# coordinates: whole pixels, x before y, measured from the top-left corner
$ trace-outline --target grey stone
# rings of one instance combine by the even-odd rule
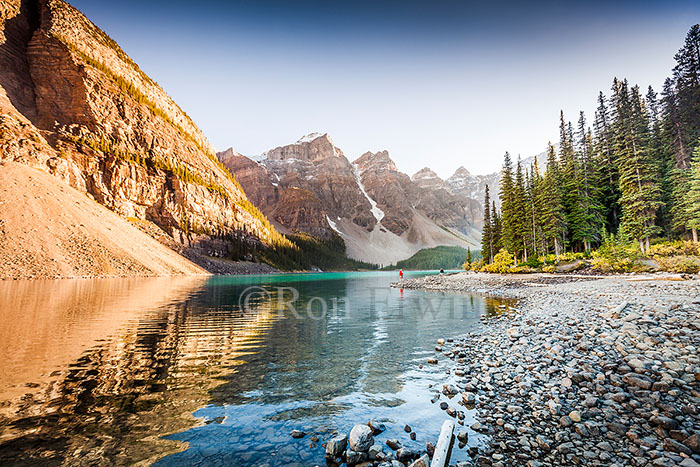
[[[335,458],[341,456],[347,447],[347,435],[339,435],[330,439],[326,444],[326,454],[328,457]]]
[[[387,429],[386,428],[385,424],[380,422],[380,421],[373,419],[371,419],[368,424],[371,430],[373,435],[377,435],[385,431]]]
[[[369,455],[365,452],[359,452],[349,449],[347,449],[345,456],[346,462],[349,466],[354,465],[367,461]]]
[[[397,449],[396,455],[397,460],[404,463],[412,460],[418,457],[418,453],[411,449],[404,447]]]
[[[652,385],[652,380],[648,377],[644,375],[633,373],[628,373],[623,376],[623,380],[627,385],[641,388],[642,389],[650,389]]]
[[[361,424],[353,426],[348,439],[348,443],[351,450],[359,452],[367,452],[374,443],[374,439],[372,433],[372,431],[368,425]]]
[[[383,449],[381,445],[374,445],[370,447],[368,451],[368,455],[370,460],[376,460],[379,453],[383,453]]]
[[[430,460],[427,454],[424,454],[423,456],[411,463],[409,467],[429,467],[430,465]]]

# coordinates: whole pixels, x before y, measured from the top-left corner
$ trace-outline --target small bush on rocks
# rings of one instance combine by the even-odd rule
[[[604,272],[633,272],[641,270],[641,265],[637,262],[642,256],[641,251],[637,245],[628,241],[622,234],[617,236],[611,234],[604,237],[604,240],[600,248],[592,253],[592,264],[594,268]]]
[[[526,261],[519,264],[518,263],[518,267],[523,267],[532,268],[536,269],[541,267],[544,263],[537,257],[531,257]]]
[[[476,261],[472,261],[469,265],[469,269],[468,270],[465,266],[465,270],[476,271],[481,271],[485,264],[485,262],[483,258]],[[466,267],[467,263],[465,263]]]
[[[498,254],[494,257],[493,263],[486,265],[481,270],[485,272],[498,273],[509,273],[516,272],[511,270],[515,262],[513,255],[509,253],[506,249],[501,249]]]

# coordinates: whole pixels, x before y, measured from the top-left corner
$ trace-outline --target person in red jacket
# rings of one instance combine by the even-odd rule
[[[403,273],[402,268],[399,272],[399,276],[401,280],[403,277]]]

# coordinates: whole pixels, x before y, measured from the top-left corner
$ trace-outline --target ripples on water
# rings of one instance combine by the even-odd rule
[[[426,441],[435,441],[446,414],[430,401],[434,390],[442,386],[447,365],[417,367],[432,355],[436,338],[461,335],[477,327],[479,314],[496,311],[498,302],[474,296],[391,289],[387,286],[396,277],[390,273],[332,273],[328,274],[231,277],[0,282],[0,442],[0,461],[3,465],[32,463],[76,465],[154,463],[161,465],[307,465],[324,463],[322,442],[338,431],[343,432],[373,417],[387,419],[388,431],[378,437],[378,443],[393,437],[414,448],[424,448]],[[412,426],[418,437],[414,443],[403,430],[404,423]],[[296,428],[309,434],[301,440],[291,439],[290,432]],[[282,304],[292,298],[292,287],[299,292],[292,309]],[[466,459],[466,451],[456,451],[452,459]],[[245,295],[251,286],[256,286],[255,294]]]

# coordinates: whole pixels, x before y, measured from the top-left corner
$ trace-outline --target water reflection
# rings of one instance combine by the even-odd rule
[[[478,325],[478,315],[497,311],[499,303],[478,297],[388,289],[393,276],[380,273],[197,278],[0,283],[0,349],[7,358],[0,362],[0,461],[4,464],[149,464],[159,459],[159,464],[300,465],[323,462],[323,448],[310,440],[312,433],[323,439],[336,431],[347,431],[355,423],[381,416],[391,421],[385,437],[403,438],[404,444],[420,448],[435,437],[446,415],[430,400],[432,383],[444,381],[445,365],[417,368],[433,351],[435,339],[464,333]],[[240,297],[253,284],[268,292],[255,297],[244,310],[240,305]],[[280,286],[299,291],[293,309],[279,307],[290,297],[279,297]],[[412,443],[401,429],[406,422],[415,428],[419,439]],[[298,441],[288,435],[295,428],[311,434]],[[335,302],[324,314],[318,304]]]

